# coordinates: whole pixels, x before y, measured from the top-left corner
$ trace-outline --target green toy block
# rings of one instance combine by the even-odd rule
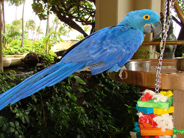
[[[141,101],[140,98],[137,102],[137,106],[139,107],[143,107],[156,108],[169,109],[171,105],[172,104],[174,99],[173,96],[167,98],[169,99],[165,102],[154,102],[154,99],[152,99],[148,101]]]

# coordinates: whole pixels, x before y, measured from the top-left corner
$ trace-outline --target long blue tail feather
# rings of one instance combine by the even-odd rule
[[[85,64],[83,63],[62,63],[60,62],[47,68],[33,75],[25,80],[14,87],[5,92],[0,95],[0,110],[2,109],[9,104],[12,104],[18,102],[18,101],[27,97],[31,95],[44,88],[45,87],[49,87],[61,81],[67,77],[71,74],[78,70],[83,68]]]
[[[40,79],[44,76],[48,74],[50,73],[48,72],[52,72],[59,68],[59,65],[58,67],[56,63],[55,65],[49,67],[31,76],[22,82],[10,89],[0,95],[0,99],[0,104],[4,102],[3,99],[1,99],[2,98],[6,96],[7,95],[14,94],[14,93],[10,93],[14,91],[16,94],[16,91],[20,90],[21,89],[22,89],[30,84],[30,83],[35,82]]]
[[[20,100],[27,97],[44,88],[45,87],[49,87],[54,85],[58,83],[67,77],[71,74],[80,69],[83,68],[84,64],[79,64],[81,65],[76,64],[72,64],[72,65],[66,67],[70,67],[67,71],[63,71],[64,68],[59,69],[58,71],[53,73],[55,73],[55,75],[53,74],[51,78],[50,75],[49,75],[45,77],[41,80],[40,81],[33,84],[28,90],[24,91],[24,93],[20,93],[22,94],[15,98],[12,99],[14,99],[11,103],[11,104],[15,103]],[[62,71],[60,75],[58,77],[58,72]]]

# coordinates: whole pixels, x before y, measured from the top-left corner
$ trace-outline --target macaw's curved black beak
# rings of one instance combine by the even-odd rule
[[[160,21],[156,23],[147,24],[144,28],[143,33],[145,34],[154,33],[154,37],[151,41],[155,40],[160,34],[162,30],[162,25]]]

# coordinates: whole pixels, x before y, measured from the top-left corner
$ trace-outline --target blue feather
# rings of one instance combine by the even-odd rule
[[[111,27],[107,27],[98,31],[94,33],[77,43],[72,46],[64,55],[61,61],[33,75],[25,80],[14,87],[5,92],[0,95],[0,110],[9,104],[15,103],[22,99],[27,97],[46,87],[49,87],[54,85],[61,81],[76,71],[80,70],[84,68],[89,67],[93,75],[97,74],[109,69],[109,71],[117,71],[122,66],[129,60],[130,60],[133,55],[137,50],[143,41],[144,36],[143,31],[145,24],[154,23],[158,22],[159,18],[158,14],[153,11],[144,9],[144,10],[130,12],[123,21],[116,26]],[[150,16],[149,20],[146,20],[142,17],[146,14]]]

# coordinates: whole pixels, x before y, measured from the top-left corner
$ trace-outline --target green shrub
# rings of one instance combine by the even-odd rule
[[[4,57],[6,55],[21,55],[26,54],[32,52],[34,52],[38,54],[42,55],[42,56],[45,60],[47,62],[46,64],[52,63],[54,60],[54,59],[56,56],[55,52],[54,52],[51,50],[50,49],[48,53],[45,49],[45,43],[41,40],[34,40],[36,41],[28,40],[24,40],[24,47],[22,48],[20,48],[21,42],[20,40],[13,40],[8,47],[3,49],[3,53]]]
[[[22,100],[15,104],[7,107],[0,111],[0,137],[16,137],[22,138],[26,137],[33,138],[54,138],[58,137],[65,138],[108,138],[112,137],[117,138],[121,137],[125,138],[129,138],[129,133],[133,128],[133,123],[137,120],[136,116],[135,103],[139,96],[138,94],[139,88],[134,86],[120,83],[109,79],[107,75],[101,74],[93,76],[88,72],[81,72],[70,76],[61,82],[51,87],[46,88],[27,98]],[[0,91],[4,91],[13,85],[9,81],[9,76],[2,74],[1,76],[3,83],[11,85],[4,88],[0,87]],[[13,80],[17,80],[14,76]],[[19,78],[16,82],[20,82]]]

